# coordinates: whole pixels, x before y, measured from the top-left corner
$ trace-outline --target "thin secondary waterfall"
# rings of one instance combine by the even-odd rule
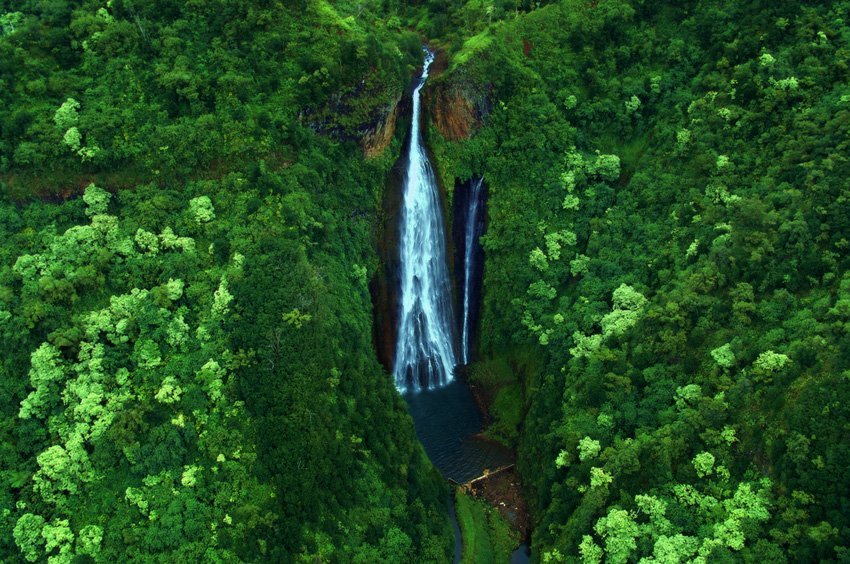
[[[421,78],[413,93],[411,134],[406,175],[404,180],[400,232],[400,275],[401,281],[399,326],[395,358],[394,375],[397,387],[402,391],[438,388],[451,381],[456,363],[451,287],[448,269],[445,233],[438,189],[433,170],[425,149],[420,128],[421,91],[428,77],[429,68],[434,59],[434,54],[425,49],[425,59]]]
[[[483,178],[479,178],[471,182],[465,221],[463,267],[463,299],[461,347],[461,355],[463,364],[469,364],[471,360],[472,334],[472,308],[474,297],[474,279],[478,269],[479,252],[477,252],[478,239],[483,229],[484,220],[481,207],[483,184]]]

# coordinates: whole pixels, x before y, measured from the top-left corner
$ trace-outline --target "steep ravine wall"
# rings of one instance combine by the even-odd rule
[[[434,64],[431,83],[424,93],[424,103],[435,127],[446,140],[454,142],[469,139],[481,128],[492,109],[491,93],[492,87],[473,80],[466,75],[465,69],[461,68],[447,75],[448,61],[445,52],[440,51]]]
[[[365,129],[360,140],[360,145],[366,158],[373,158],[381,155],[391,143],[396,131],[396,126],[398,121],[399,115],[402,110],[402,98],[401,96],[392,103],[382,109],[374,118],[373,122]]]
[[[392,373],[394,362],[398,328],[400,282],[400,255],[399,251],[400,227],[398,219],[402,202],[402,185],[407,164],[406,150],[401,155],[392,168],[386,182],[378,223],[376,227],[376,240],[379,262],[379,270],[373,278],[370,284],[374,307],[374,322],[373,327],[375,348],[379,360],[388,372]]]
[[[463,339],[463,319],[466,260],[466,240],[469,217],[468,210],[473,203],[474,193],[472,186],[480,177],[464,180],[456,179],[453,194],[453,201],[451,219],[451,231],[455,252],[453,258],[456,275],[454,279],[456,303],[458,333]],[[470,350],[474,360],[477,338],[477,328],[480,317],[481,294],[484,270],[484,255],[483,250],[476,240],[471,249],[472,257],[470,307],[469,323],[470,327]],[[487,212],[486,214],[487,187],[485,181],[478,195],[479,210],[474,231],[476,239],[486,232]]]

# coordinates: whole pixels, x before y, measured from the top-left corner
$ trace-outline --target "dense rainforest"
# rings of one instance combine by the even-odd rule
[[[847,331],[850,276],[847,250],[850,117],[850,3],[703,2],[676,4],[614,1],[553,3],[498,25],[482,24],[458,38],[440,96],[467,99],[484,126],[467,142],[446,141],[459,131],[447,118],[442,137],[434,129],[436,159],[445,177],[484,174],[490,186],[489,230],[483,243],[487,257],[478,378],[502,385],[500,434],[518,443],[520,468],[535,521],[532,545],[541,561],[754,562],[850,561],[850,354]]]
[[[420,38],[355,7],[316,2],[290,6],[275,2],[77,2],[37,1],[0,3],[3,26],[0,50],[3,191],[0,284],[2,425],[0,561],[353,561],[444,561],[451,555],[445,485],[425,457],[401,398],[375,358],[370,333],[369,273],[375,270],[372,224],[384,177],[401,142],[367,162],[355,141],[403,92],[420,57]]]
[[[383,270],[376,248],[387,215],[383,203],[409,127],[406,103],[426,43],[439,54],[424,94],[427,143],[449,204],[456,185],[483,175],[489,193],[481,319],[475,361],[464,373],[491,395],[489,436],[517,450],[517,472],[530,509],[532,560],[544,562],[850,562],[850,2],[578,0],[346,0],[0,0],[0,560],[11,562],[163,561],[449,562],[453,553],[446,484],[423,452],[406,405],[374,351],[372,292]],[[495,546],[504,546],[504,526],[466,496],[458,496],[461,526],[475,513],[490,521]],[[463,561],[498,561],[504,550],[475,554],[469,541]]]

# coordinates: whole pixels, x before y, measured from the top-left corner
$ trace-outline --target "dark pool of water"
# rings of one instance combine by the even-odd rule
[[[511,559],[511,564],[528,564],[530,561],[531,552],[529,546],[523,542],[512,554]]]
[[[493,469],[512,462],[512,453],[506,447],[478,436],[483,426],[483,419],[466,382],[456,379],[440,389],[404,394],[414,420],[417,434],[432,462],[445,478],[461,483],[481,475],[484,469]]]

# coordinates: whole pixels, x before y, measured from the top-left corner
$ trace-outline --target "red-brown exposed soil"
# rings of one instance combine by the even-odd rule
[[[485,477],[461,486],[462,489],[478,498],[486,501],[500,513],[520,534],[523,539],[527,540],[531,526],[527,505],[521,493],[519,477],[513,467],[505,470],[492,473]]]

